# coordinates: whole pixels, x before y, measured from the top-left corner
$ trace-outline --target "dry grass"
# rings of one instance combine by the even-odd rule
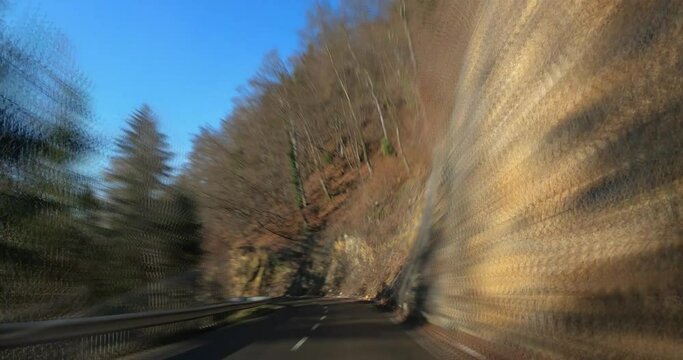
[[[316,207],[307,214],[320,231],[317,243],[315,270],[325,276],[327,289],[347,295],[374,295],[393,282],[403,267],[403,279],[421,279],[407,287],[420,291],[418,309],[431,322],[470,338],[486,354],[518,354],[538,358],[675,358],[683,352],[680,330],[683,325],[683,232],[681,218],[683,207],[683,7],[679,2],[481,2],[431,1],[411,3],[411,24],[418,61],[419,107],[400,110],[402,136],[413,171],[407,176],[398,157],[381,157],[373,147],[371,157],[375,170],[371,177],[366,171],[326,169],[336,195],[332,201],[324,200],[313,177],[306,185]],[[410,253],[419,225],[426,173],[431,170],[438,185],[430,230],[425,253]]]
[[[407,173],[398,157],[382,157],[378,155],[374,159],[374,175],[365,177],[343,207],[337,212],[322,235],[323,241],[334,243],[329,250],[332,254],[332,263],[325,269],[328,288],[348,295],[367,296],[374,296],[396,277],[408,254],[415,225],[413,215],[421,199],[422,181]]]

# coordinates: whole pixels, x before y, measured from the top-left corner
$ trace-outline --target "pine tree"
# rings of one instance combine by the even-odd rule
[[[85,80],[69,63],[69,59],[55,49],[50,31],[43,31],[39,23],[34,24],[36,38],[24,39],[19,37],[0,20],[0,273],[5,274],[0,291],[0,312],[7,321],[32,320],[52,316],[78,308],[88,300],[87,275],[82,272],[91,243],[78,218],[89,210],[80,200],[89,180],[78,171],[77,162],[92,151],[91,140],[84,128],[90,116]]]
[[[179,271],[193,267],[198,263],[201,252],[201,225],[194,194],[190,192],[181,177],[174,183],[168,196],[169,206],[169,213],[166,231],[169,236],[169,241],[167,245],[172,265]]]
[[[169,265],[169,255],[163,244],[168,241],[163,235],[168,227],[168,202],[165,198],[168,192],[171,168],[168,163],[172,156],[164,135],[158,131],[156,118],[151,109],[145,105],[135,112],[128,121],[128,128],[116,143],[116,153],[106,174],[106,179],[109,183],[108,198],[110,205],[109,222],[120,259],[124,261],[116,271],[126,271],[119,277],[123,281],[120,285],[127,289],[149,281],[161,279],[167,272]]]

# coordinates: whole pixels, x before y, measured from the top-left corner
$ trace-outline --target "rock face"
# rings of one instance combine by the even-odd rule
[[[453,105],[443,146],[438,149],[434,167],[438,180],[429,254],[418,276],[423,300],[418,309],[432,322],[485,339],[481,348],[515,348],[536,356],[587,358],[674,358],[683,353],[680,330],[683,325],[683,220],[683,65],[683,2],[594,2],[577,4],[568,2],[489,2],[463,16],[456,2],[445,2],[424,21],[433,25],[433,41],[442,46],[465,48],[463,53],[440,51],[447,59],[422,54],[423,76],[433,76],[435,66],[453,65]],[[459,28],[466,37],[466,46],[445,40]]]
[[[367,286],[368,277],[364,276],[369,269],[374,267],[375,252],[367,244],[364,240],[356,236],[352,236],[344,234],[334,242],[333,249],[331,253],[331,262],[328,268],[325,279],[325,284],[331,289],[350,292],[349,287],[349,286],[343,286],[342,280],[354,285],[350,287],[352,290],[359,290]],[[344,279],[339,277],[344,275]]]

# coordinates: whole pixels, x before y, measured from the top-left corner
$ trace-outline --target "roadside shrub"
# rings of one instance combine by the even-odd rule
[[[381,153],[386,156],[389,155],[393,155],[395,152],[393,147],[391,143],[387,137],[383,137],[381,140],[380,145]]]
[[[331,164],[333,160],[333,156],[331,152],[325,151],[324,155],[323,156],[323,161],[325,165],[327,165]]]

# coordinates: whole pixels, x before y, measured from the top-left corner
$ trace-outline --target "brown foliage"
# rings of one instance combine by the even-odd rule
[[[196,139],[189,172],[199,195],[204,229],[205,268],[208,280],[221,282],[226,293],[240,292],[229,287],[242,276],[224,275],[229,261],[242,262],[239,258],[251,251],[266,251],[279,263],[292,263],[292,258],[311,251],[310,234],[324,227],[329,218],[344,202],[361,177],[372,182],[373,154],[378,151],[383,136],[396,147],[398,128],[404,128],[398,117],[413,94],[408,90],[412,75],[397,11],[386,2],[358,2],[348,1],[338,13],[320,5],[311,11],[305,50],[285,64],[274,53],[267,56],[260,70],[249,83],[243,94],[236,102],[234,112],[225,119],[219,129],[204,129]],[[407,170],[408,161],[401,146],[400,153]],[[397,163],[398,159],[393,157],[386,162]]]

